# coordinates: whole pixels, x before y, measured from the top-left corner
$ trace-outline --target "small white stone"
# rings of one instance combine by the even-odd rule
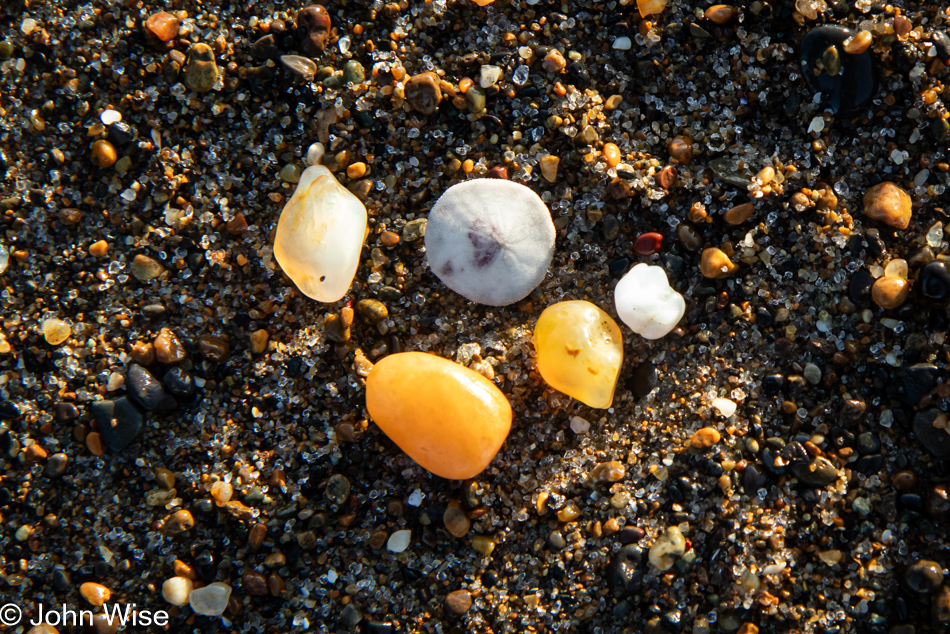
[[[193,584],[192,580],[181,576],[176,576],[168,579],[163,583],[162,590],[163,598],[169,603],[176,606],[181,606],[188,602],[189,596],[193,589]]]
[[[624,36],[615,39],[612,45],[612,49],[625,51],[631,49],[632,45],[631,38]]]
[[[407,505],[414,507],[420,507],[424,499],[425,495],[420,489],[415,489],[410,495],[407,500]]]
[[[495,85],[503,76],[503,71],[499,66],[491,65],[484,65],[480,67],[479,82],[480,88],[488,88]]]
[[[7,269],[9,262],[9,249],[4,245],[0,245],[0,275]]]
[[[100,120],[103,124],[108,126],[121,121],[122,117],[121,113],[113,109],[109,108],[104,110],[100,115]]]
[[[387,550],[394,553],[400,553],[406,550],[410,544],[411,534],[411,530],[405,529],[394,532],[389,538],[387,542]]]
[[[210,616],[220,616],[224,612],[228,605],[232,589],[229,585],[221,582],[214,582],[202,588],[192,590],[189,595],[189,603],[194,612],[201,615]]]
[[[36,20],[32,18],[26,18],[21,22],[20,29],[23,34],[26,35],[30,34],[36,28],[37,24]]]
[[[339,183],[328,169],[320,164],[306,168],[301,175],[295,192],[283,210],[278,221],[274,245],[274,256],[281,268],[306,296],[322,302],[336,302],[346,294],[356,273],[367,223],[367,211],[357,197]]]
[[[427,260],[432,271],[448,287],[471,301],[492,306],[509,305],[526,297],[543,279],[553,256],[556,232],[548,209],[538,195],[528,187],[509,181],[485,178],[459,183],[449,188],[438,200],[429,213],[425,237]]]
[[[323,144],[319,142],[316,142],[309,146],[306,156],[306,162],[307,166],[314,166],[320,164],[325,154],[325,148]]]
[[[717,398],[713,400],[712,405],[721,415],[727,418],[732,416],[735,412],[737,408],[737,404],[731,400],[723,398]]]
[[[665,571],[670,569],[675,563],[680,558],[686,553],[686,540],[680,529],[676,525],[668,528],[661,534],[650,548],[648,557],[651,564],[660,571]]]
[[[823,117],[819,116],[815,116],[812,120],[810,124],[808,129],[808,133],[815,132],[820,132],[824,129],[825,123]]]
[[[570,426],[573,432],[577,434],[585,434],[589,431],[590,427],[590,423],[586,420],[577,416],[573,416],[570,421]]]
[[[666,335],[675,327],[685,313],[685,301],[681,295],[670,287],[665,271],[661,267],[638,263],[618,283],[614,292],[615,306],[619,317],[632,330],[647,339],[657,339]]]

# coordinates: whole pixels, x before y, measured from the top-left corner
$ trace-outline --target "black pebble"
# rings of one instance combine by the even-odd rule
[[[925,266],[920,273],[918,287],[922,296],[928,299],[938,301],[947,300],[950,296],[950,273],[945,262],[940,260],[934,260]]]
[[[862,267],[852,275],[848,289],[849,298],[856,304],[865,302],[870,296],[870,291],[873,284],[874,280],[870,273],[867,269]]]
[[[13,419],[19,417],[21,414],[21,408],[15,403],[13,401],[4,399],[5,400],[0,401],[0,419]]]
[[[133,403],[125,397],[120,397],[114,400],[106,400],[94,402],[90,407],[97,424],[97,429],[105,445],[113,452],[119,452],[126,448],[136,437],[141,431],[143,424],[143,416]]]
[[[621,598],[633,595],[639,591],[641,584],[643,572],[640,568],[643,552],[638,546],[632,545],[625,546],[612,557],[606,568],[605,573],[608,588],[615,597]]]
[[[938,58],[945,62],[950,61],[950,38],[945,31],[938,31],[933,32],[931,36],[931,40],[934,46]]]
[[[567,82],[576,87],[582,89],[586,87],[590,84],[590,77],[588,72],[584,65],[579,62],[574,62],[567,66]]]
[[[184,398],[191,397],[195,392],[195,386],[191,376],[185,371],[178,367],[175,367],[166,372],[163,378],[163,383],[165,387],[172,395]]]
[[[765,377],[762,383],[763,391],[766,395],[772,395],[782,390],[785,380],[784,376],[781,374],[772,374]]]
[[[639,542],[644,536],[644,531],[638,527],[627,526],[620,530],[618,535],[620,543],[626,545]]]
[[[134,141],[136,137],[136,133],[134,128],[124,121],[120,121],[109,125],[107,129],[109,139],[117,146],[124,146]]]
[[[857,450],[863,455],[867,455],[877,453],[881,448],[881,442],[877,436],[871,432],[864,432],[859,435],[857,439]]]
[[[54,590],[58,592],[67,592],[72,586],[68,573],[61,569],[55,569],[52,576],[51,584]]]
[[[127,376],[127,387],[130,398],[147,411],[164,412],[171,411],[177,407],[177,403],[173,397],[167,393],[161,383],[145,368],[133,362],[130,367]]]
[[[754,494],[759,490],[765,487],[768,481],[768,477],[761,473],[756,465],[748,465],[743,473],[742,483],[744,491],[750,495]]]
[[[80,411],[73,403],[61,402],[54,405],[54,417],[57,422],[65,423],[74,420],[80,416]]]
[[[217,571],[215,567],[212,555],[207,551],[203,551],[194,559],[194,567],[200,578],[206,582],[213,582],[216,576]]]
[[[875,229],[868,229],[865,236],[867,241],[869,253],[876,258],[880,258],[886,254],[886,246],[883,240],[880,236],[879,230]]]
[[[489,570],[482,574],[481,578],[481,582],[483,586],[487,588],[491,588],[498,584],[498,576],[496,572],[492,570]]]
[[[643,397],[647,395],[655,389],[658,383],[658,376],[654,364],[650,361],[644,361],[633,370],[630,378],[627,382],[628,389],[637,397]]]
[[[802,39],[800,46],[800,61],[802,74],[814,92],[821,92],[823,103],[836,112],[846,112],[860,108],[868,103],[876,90],[876,79],[873,58],[870,49],[858,55],[850,55],[844,52],[843,43],[856,33],[846,28],[838,26],[821,26],[811,30]],[[836,47],[841,60],[841,71],[834,77],[823,71],[819,76],[812,71],[827,49],[832,46]]]
[[[896,380],[891,383],[892,392],[906,404],[911,405],[917,404],[926,394],[935,389],[939,378],[939,371],[936,365],[928,363],[919,363],[908,367],[901,368],[897,375]]]
[[[771,326],[773,322],[773,317],[769,310],[765,306],[760,306],[756,311],[757,324],[762,327],[767,328]]]
[[[624,273],[625,273],[631,262],[628,258],[624,257],[613,261],[608,264],[608,270],[611,276],[618,277]]]

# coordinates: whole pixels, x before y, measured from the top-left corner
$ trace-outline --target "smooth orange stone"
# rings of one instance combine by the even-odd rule
[[[180,21],[173,15],[167,12],[161,11],[150,16],[146,21],[145,26],[150,33],[163,42],[167,42],[177,36],[180,26]]]
[[[607,408],[611,406],[623,356],[621,331],[614,320],[605,312],[591,302],[576,300],[556,303],[543,311],[534,329],[534,336],[538,370],[544,380],[552,387],[594,408]]]
[[[865,213],[868,217],[898,229],[906,229],[909,224],[912,214],[912,199],[904,189],[891,182],[883,182],[868,189],[863,198]]]
[[[387,356],[377,363],[369,373],[366,384],[366,404],[369,414],[383,432],[414,460],[428,471],[447,479],[466,479],[474,477],[484,470],[498,452],[510,431],[512,410],[505,395],[490,381],[480,374],[461,365],[429,353],[405,352]]]

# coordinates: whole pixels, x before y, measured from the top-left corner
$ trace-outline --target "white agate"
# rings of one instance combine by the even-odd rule
[[[614,293],[616,311],[621,320],[636,333],[647,339],[658,339],[669,333],[685,314],[685,302],[682,296],[670,287],[665,271],[661,267],[638,263],[617,284]]]
[[[303,293],[313,299],[328,303],[340,300],[349,289],[357,269],[367,223],[367,211],[357,197],[339,183],[328,169],[321,165],[312,165],[302,173],[294,194],[284,208],[278,222],[274,244],[274,255],[281,268]]]
[[[485,178],[459,183],[449,188],[436,202],[428,217],[425,236],[427,258],[430,268],[446,286],[473,302],[494,306],[504,306],[521,300],[534,290],[543,279],[553,256],[556,232],[547,206],[531,188],[509,181]]]

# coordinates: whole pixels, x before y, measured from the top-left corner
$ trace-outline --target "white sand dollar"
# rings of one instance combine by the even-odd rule
[[[543,279],[554,253],[555,229],[548,209],[541,199],[528,187],[509,181],[485,178],[457,184],[449,188],[435,204],[429,214],[425,238],[428,263],[432,270],[446,286],[473,302],[495,306],[512,304],[526,297]]]
[[[340,300],[349,289],[356,272],[367,223],[367,211],[357,197],[339,183],[328,169],[321,165],[313,165],[303,172],[293,195],[284,208],[279,219],[274,244],[274,255],[282,269],[306,296],[322,302],[334,302]]]
[[[669,333],[685,314],[685,302],[682,296],[670,287],[665,271],[661,267],[638,263],[617,284],[614,293],[616,311],[621,320],[635,332],[647,339],[658,339]]]

